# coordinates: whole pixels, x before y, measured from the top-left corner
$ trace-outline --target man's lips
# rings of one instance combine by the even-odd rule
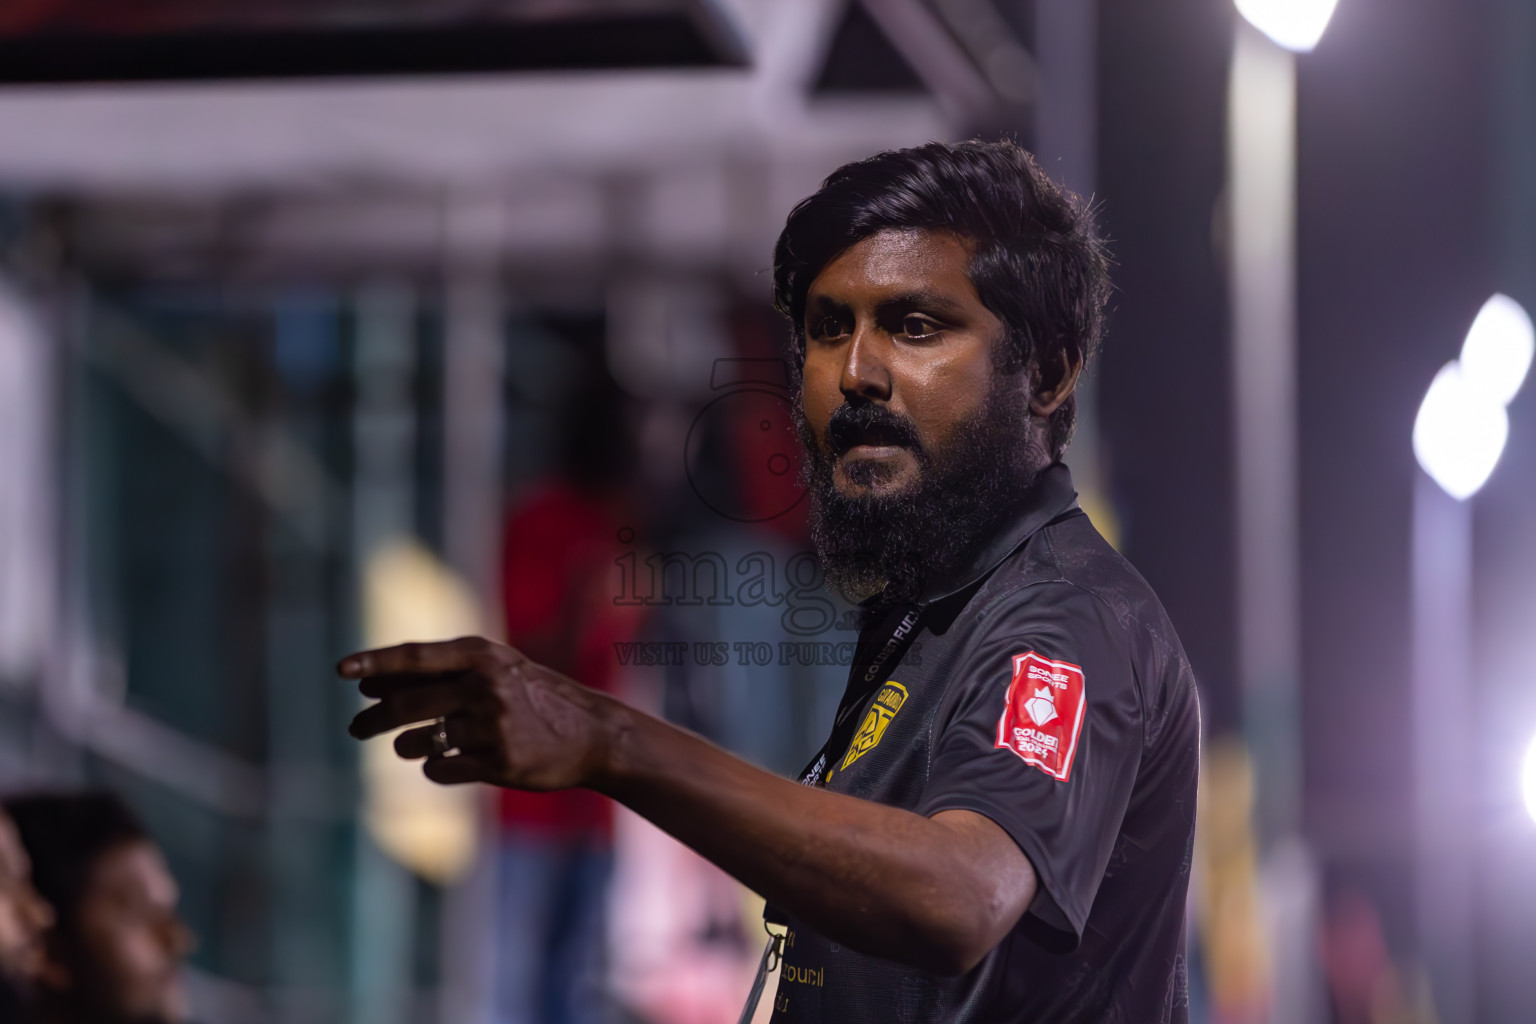
[[[912,424],[881,406],[867,404],[844,405],[835,410],[828,424],[827,435],[828,447],[834,457],[841,458],[855,453],[855,449],[918,449],[917,433]]]
[[[875,426],[859,430],[842,432],[841,436],[833,436],[834,450],[839,457],[883,457],[911,447],[910,439],[901,430]]]

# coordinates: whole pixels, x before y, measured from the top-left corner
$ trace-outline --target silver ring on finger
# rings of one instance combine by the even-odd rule
[[[435,730],[431,733],[430,738],[432,749],[432,757],[444,757],[453,747],[448,735],[446,717],[437,719]]]

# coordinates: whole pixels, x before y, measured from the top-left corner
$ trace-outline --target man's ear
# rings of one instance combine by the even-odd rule
[[[1064,348],[1058,355],[1056,366],[1043,368],[1038,364],[1033,368],[1030,408],[1032,414],[1042,418],[1050,417],[1073,393],[1084,363],[1080,356],[1072,358]]]

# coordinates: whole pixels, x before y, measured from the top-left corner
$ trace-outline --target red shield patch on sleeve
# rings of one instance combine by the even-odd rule
[[[1025,761],[1062,782],[1069,777],[1085,714],[1084,675],[1080,667],[1069,663],[1049,660],[1032,651],[1013,656],[1013,675],[998,728],[996,747],[1009,749]]]

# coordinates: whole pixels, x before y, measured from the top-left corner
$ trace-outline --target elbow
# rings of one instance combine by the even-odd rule
[[[943,920],[931,922],[918,946],[912,965],[939,976],[956,977],[969,973],[993,950],[1012,927],[1012,922],[1002,920],[990,914],[975,914],[962,917],[949,915]]]
[[[906,899],[886,900],[874,919],[866,920],[868,951],[939,976],[956,977],[970,973],[1002,942],[1027,910],[1036,889],[1035,876],[1022,856],[1016,857],[1020,870],[1001,870],[956,859],[933,857],[902,886]],[[1008,841],[1008,851],[1017,849]]]
[[[927,972],[943,977],[961,977],[977,967],[992,947],[983,948],[970,944],[947,946],[933,950],[925,963],[917,965]]]

